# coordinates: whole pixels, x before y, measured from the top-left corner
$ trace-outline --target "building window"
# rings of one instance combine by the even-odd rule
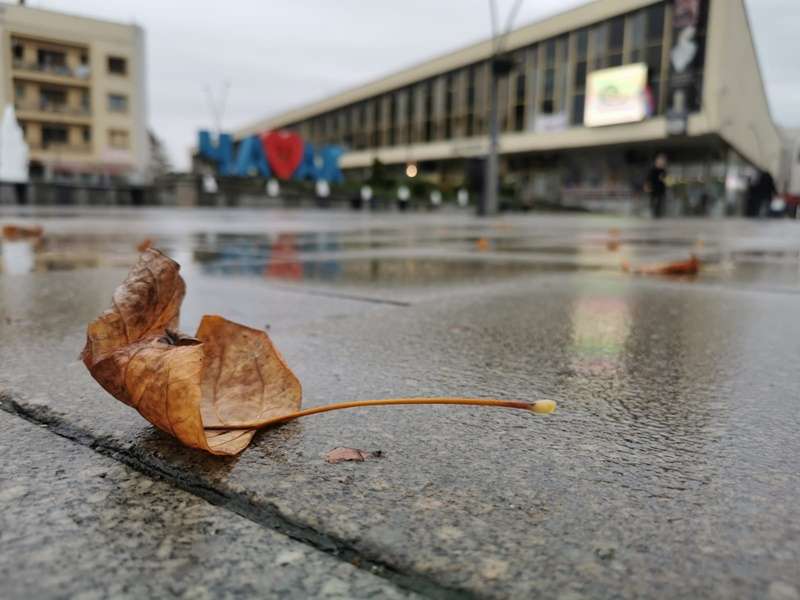
[[[46,111],[60,111],[66,108],[67,100],[67,95],[65,90],[60,88],[53,88],[41,87],[39,95],[40,104],[39,109]]]
[[[622,56],[625,33],[625,17],[618,17],[613,19],[609,22],[608,45],[608,56],[607,63],[609,67],[620,66],[623,61]]]
[[[652,103],[652,114],[661,114],[663,108],[662,91],[662,64],[665,4],[661,3],[645,9],[646,35],[646,46],[644,56],[648,69],[648,86]]]
[[[526,86],[526,79],[524,71],[517,74],[516,83],[514,115],[514,131],[523,131],[525,128],[525,108]]]
[[[453,129],[454,93],[454,73],[448,73],[445,78],[445,104],[444,133],[445,139],[451,139],[453,136]]]
[[[575,32],[575,59],[573,75],[572,98],[572,105],[570,113],[570,122],[574,125],[582,125],[585,99],[585,92],[588,67],[589,29],[583,29]]]
[[[345,124],[344,122],[343,142],[346,147],[354,147],[354,130],[353,126],[354,120],[351,114],[356,110],[354,106],[344,110],[344,116]]]
[[[109,112],[126,113],[128,110],[128,98],[126,95],[116,94],[108,94],[108,108]]]
[[[382,110],[383,98],[378,98],[374,103],[373,129],[371,135],[371,147],[379,147],[381,144],[381,129],[383,124],[382,121]]]
[[[129,136],[128,132],[124,130],[119,130],[113,129],[109,131],[109,147],[117,149],[127,149],[129,146]]]
[[[663,3],[662,3],[651,6],[646,10],[647,32],[647,39],[648,43],[661,43],[663,35],[664,25],[664,13],[665,7]]]
[[[352,115],[354,131],[353,133],[355,149],[364,149],[366,146],[366,136],[365,138],[366,128],[365,120],[366,112],[365,103],[361,101],[354,109]]]
[[[26,88],[25,84],[19,82],[15,84],[15,97],[17,101],[22,101],[25,97]]]
[[[557,112],[566,114],[568,107],[567,88],[568,90],[568,76],[569,66],[568,62],[569,50],[569,35],[562,35],[557,40],[557,46],[558,50],[557,55],[556,80],[556,96]]]
[[[80,62],[78,66],[74,69],[74,75],[79,78],[83,79],[87,79],[91,73],[89,65],[89,57],[87,51],[81,51],[80,56]]]
[[[415,111],[415,91],[413,87],[408,87],[405,98],[406,102],[406,125],[407,131],[406,136],[406,140],[408,144],[416,142]]]
[[[19,41],[15,40],[12,45],[12,53],[14,61],[22,61],[24,57],[24,48],[23,44]]]
[[[556,43],[556,39],[550,39],[544,43],[544,56],[543,87],[540,108],[541,114],[553,114],[555,107],[555,71]]]
[[[592,70],[603,69],[606,65],[606,56],[608,45],[608,32],[607,23],[602,23],[593,27],[591,31],[591,39]]]
[[[108,59],[108,72],[112,74],[119,75],[127,75],[127,59],[121,57],[109,56]]]
[[[425,83],[424,92],[424,138],[426,142],[432,141],[434,128],[433,113],[433,81],[429,81]]]
[[[37,63],[40,70],[46,71],[50,71],[61,74],[70,74],[66,64],[66,56],[65,52],[43,49],[37,49]]]
[[[468,68],[467,77],[466,104],[466,133],[467,137],[473,136],[475,132],[475,106],[476,84],[476,68],[474,64]]]
[[[388,145],[393,146],[396,144],[397,124],[397,93],[391,93],[390,96],[389,119],[389,138]]]
[[[90,127],[84,126],[82,129],[82,136],[83,142],[87,145],[91,143],[91,131]]]
[[[579,94],[575,94],[573,98],[573,103],[571,119],[572,124],[577,125],[582,125],[584,120],[585,98],[584,92]]]
[[[629,22],[630,32],[630,62],[635,63],[640,62],[643,58],[643,51],[645,44],[645,15],[642,10],[631,15]]]
[[[66,126],[54,125],[43,125],[41,129],[42,143],[42,147],[46,149],[53,146],[62,146],[68,144],[68,130]]]

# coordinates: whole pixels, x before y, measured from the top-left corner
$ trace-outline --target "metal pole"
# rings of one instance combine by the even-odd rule
[[[499,136],[498,113],[498,79],[493,64],[490,73],[489,141],[489,147],[486,162],[483,201],[478,206],[478,215],[487,216],[497,214],[499,206],[498,197],[499,177],[498,140]]]
[[[499,111],[498,103],[500,76],[507,76],[512,64],[502,55],[505,38],[511,30],[514,21],[522,4],[523,0],[516,0],[508,16],[505,30],[501,32],[497,30],[498,22],[497,5],[495,0],[489,0],[489,4],[493,39],[493,50],[490,66],[489,131],[489,145],[486,159],[483,196],[481,200],[477,205],[477,214],[481,216],[488,216],[496,214],[499,210]]]

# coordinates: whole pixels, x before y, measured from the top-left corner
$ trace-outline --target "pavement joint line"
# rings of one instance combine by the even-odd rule
[[[425,575],[401,571],[384,561],[371,559],[367,555],[340,539],[284,517],[275,506],[268,503],[255,505],[240,494],[226,494],[197,480],[192,481],[183,474],[170,469],[168,462],[152,461],[150,457],[126,450],[104,440],[105,436],[95,437],[83,429],[65,422],[58,414],[47,407],[30,407],[15,399],[9,390],[0,389],[0,410],[38,426],[45,426],[49,432],[125,465],[147,477],[164,481],[213,505],[247,519],[257,526],[280,533],[295,541],[315,549],[382,579],[399,588],[435,600],[475,599],[479,597],[470,591],[442,586]]]
[[[314,296],[329,297],[370,303],[381,304],[403,307],[409,307],[413,305],[412,302],[386,299],[360,295],[343,292],[332,291],[315,288],[302,288],[293,286],[270,283],[269,286],[275,289]]]

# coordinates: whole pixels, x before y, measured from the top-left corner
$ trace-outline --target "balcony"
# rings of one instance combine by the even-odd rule
[[[42,62],[28,62],[18,59],[14,59],[12,63],[12,68],[16,71],[26,72],[38,79],[43,78],[47,81],[59,80],[63,81],[67,79],[79,85],[88,85],[91,77],[91,69],[86,65],[80,65],[75,68],[71,68],[66,65]]]
[[[15,102],[15,110],[18,118],[22,120],[31,121],[50,121],[60,123],[70,124],[87,125],[91,123],[91,117],[92,113],[90,108],[80,106],[76,107],[65,104],[40,101],[34,102]]]
[[[39,102],[15,102],[15,110],[19,112],[41,112],[45,113],[72,116],[91,116],[91,109],[88,107],[76,107],[58,103],[41,101]]]
[[[92,145],[88,143],[73,144],[65,142],[55,141],[44,141],[42,142],[28,143],[29,149],[35,152],[45,152],[51,155],[82,155],[91,154],[92,150]]]

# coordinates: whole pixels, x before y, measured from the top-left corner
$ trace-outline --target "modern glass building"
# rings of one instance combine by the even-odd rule
[[[626,202],[640,193],[647,168],[657,152],[669,155],[672,196],[693,205],[700,201],[732,206],[742,189],[743,176],[755,167],[776,172],[781,158],[781,139],[769,111],[744,0],[598,0],[509,33],[503,57],[507,72],[499,75],[501,177],[522,199],[581,204]],[[401,174],[412,163],[418,176],[449,186],[468,185],[471,159],[485,156],[488,145],[488,109],[492,66],[497,64],[490,39],[316,102],[258,122],[235,132],[236,139],[274,129],[294,130],[312,144],[341,144],[346,150],[340,165],[352,177],[365,177],[376,159]]]

